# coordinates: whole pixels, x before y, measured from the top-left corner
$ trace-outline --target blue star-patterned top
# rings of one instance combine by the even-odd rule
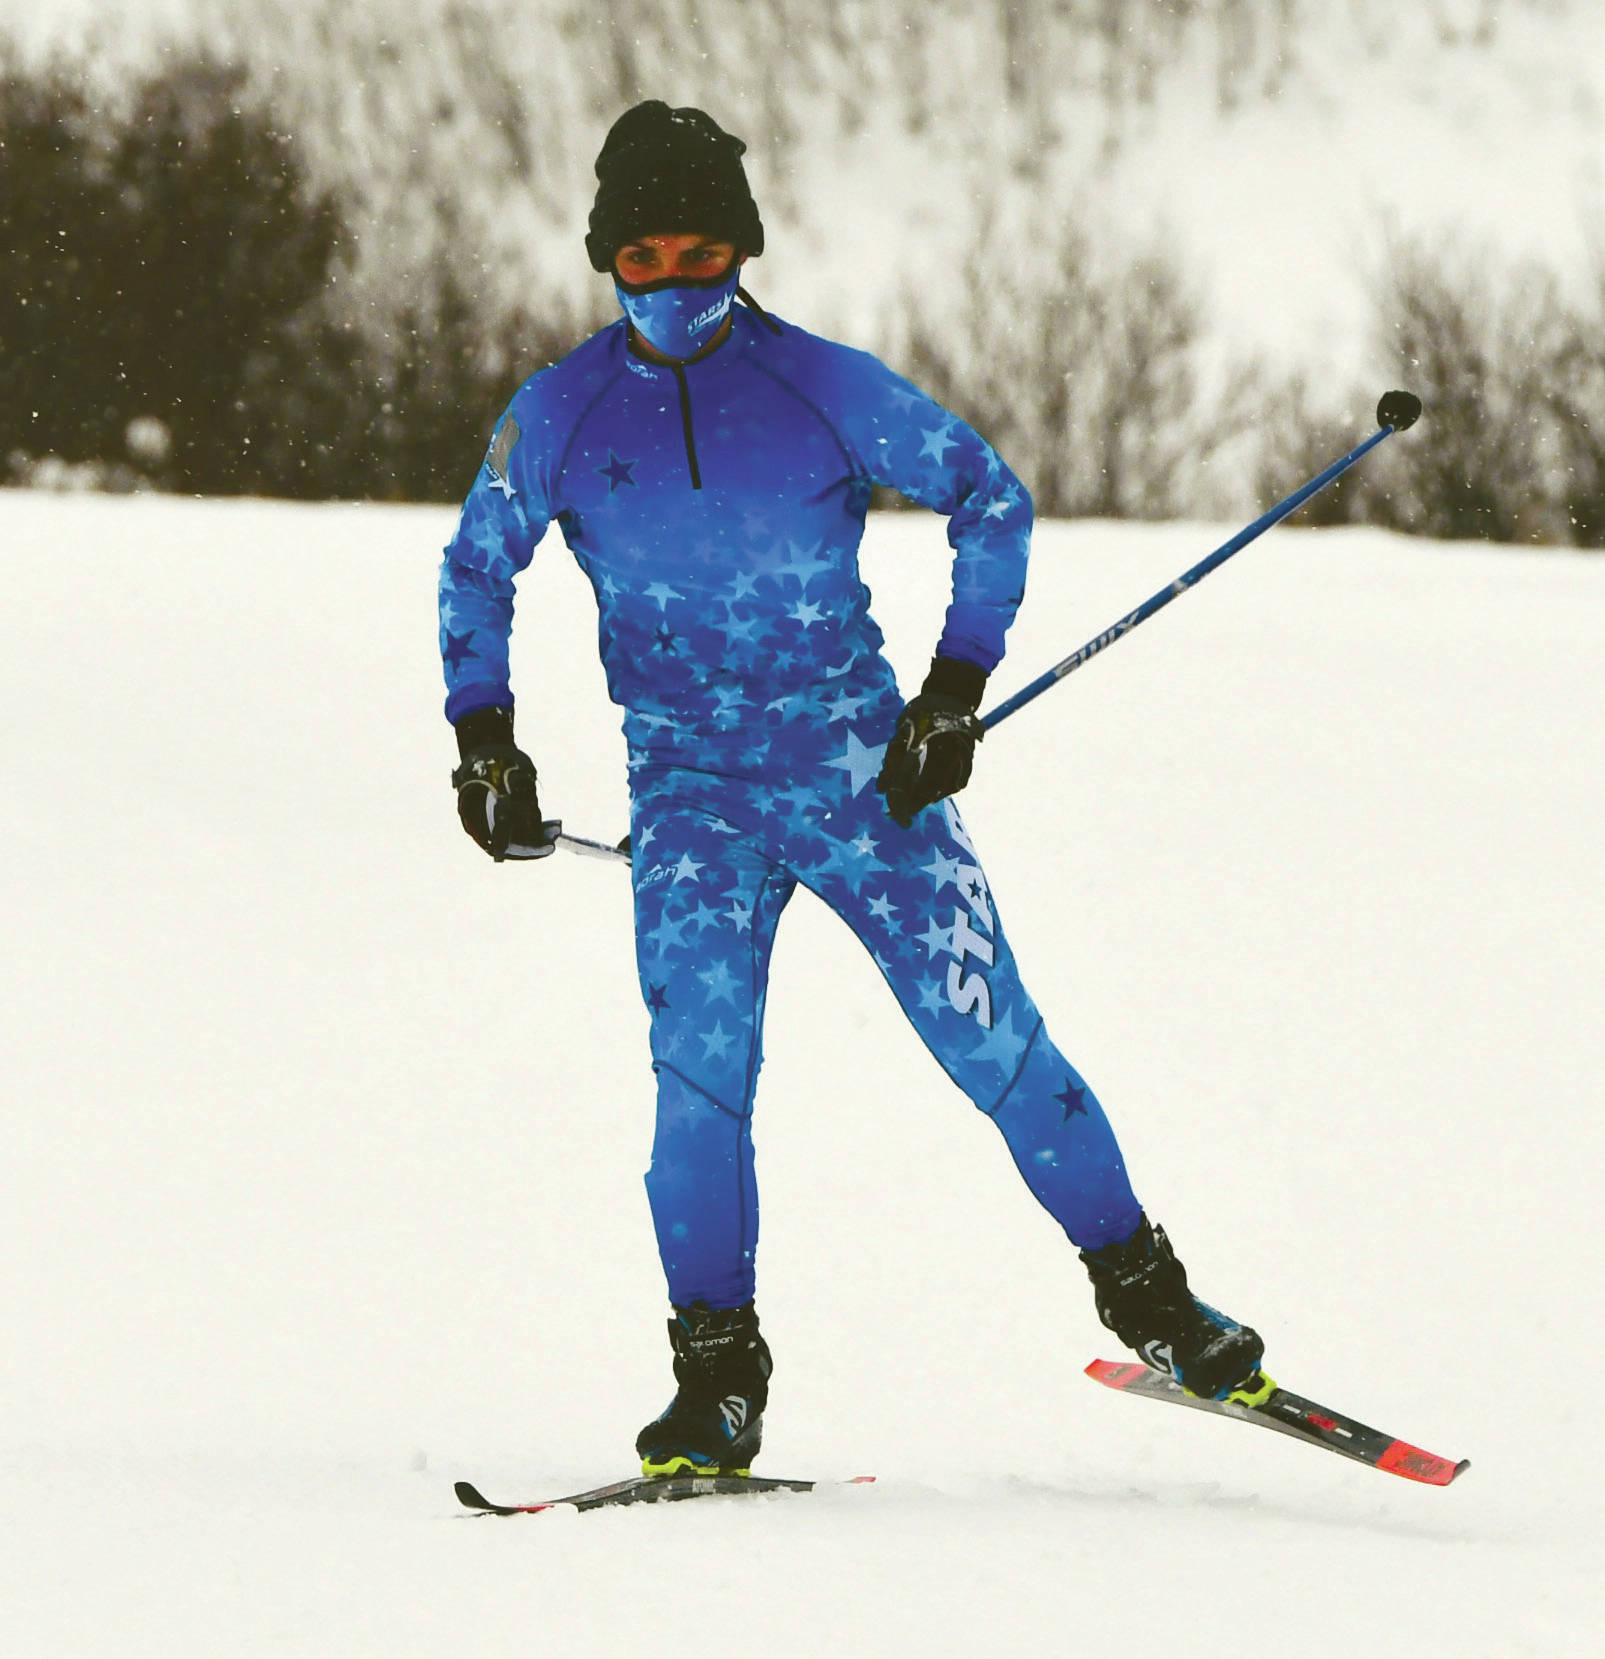
[[[731,335],[717,351],[680,371],[643,361],[630,351],[622,318],[519,388],[500,422],[446,554],[440,580],[441,640],[451,722],[482,706],[512,706],[507,662],[515,578],[554,519],[597,593],[601,652],[611,696],[624,707],[633,759],[680,759],[750,725],[753,711],[894,686],[856,560],[873,483],[885,484],[947,515],[954,562],[953,596],[938,649],[992,670],[1022,595],[1033,511],[1027,490],[977,433],[871,356],[782,323],[778,334],[738,307]]]

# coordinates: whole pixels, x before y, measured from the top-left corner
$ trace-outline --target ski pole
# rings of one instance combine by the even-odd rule
[[[982,727],[990,730],[1147,619],[1320,491],[1395,431],[1407,430],[1418,419],[1422,408],[1419,398],[1407,391],[1389,391],[1380,398],[1376,414],[1379,430],[1342,458],[1260,517],[1167,586],[983,717]]]
[[[543,826],[548,837],[559,848],[581,856],[629,865],[631,861],[628,838],[616,845],[564,832],[561,820],[545,820]]]
[[[1409,391],[1385,392],[1377,407],[1378,431],[1137,608],[982,718],[982,726],[989,730],[1151,616],[1328,485],[1392,433],[1408,429],[1421,416],[1421,401]],[[628,865],[632,859],[627,840],[616,845],[565,833],[560,820],[549,820],[544,827],[557,846],[574,854]]]

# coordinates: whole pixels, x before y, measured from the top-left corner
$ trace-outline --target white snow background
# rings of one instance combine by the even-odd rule
[[[1139,1189],[1208,1296],[1260,1327],[1284,1382],[1474,1467],[1450,1490],[1419,1488],[1270,1435],[1104,1393],[1079,1372],[1112,1344],[1071,1248],[1028,1196],[996,1135],[919,1048],[863,951],[815,900],[799,895],[780,933],[757,1129],[764,1209],[759,1302],[778,1364],[760,1471],[880,1482],[793,1496],[499,1520],[460,1514],[452,1479],[519,1501],[627,1474],[634,1432],[670,1393],[664,1298],[642,1186],[653,1101],[622,870],[569,857],[497,868],[461,835],[450,796],[432,590],[449,510],[63,497],[0,493],[0,563],[11,605],[0,669],[0,891],[6,962],[0,1057],[0,1650],[10,1659],[459,1653],[1564,1655],[1593,1651],[1600,1610],[1600,981],[1605,565],[1588,557],[1413,543],[1372,532],[1275,532],[987,739],[963,805],[1033,992],[1116,1121]],[[600,680],[589,589],[554,536],[523,581],[514,662],[522,736],[540,761],[544,804],[581,835],[624,829],[623,746]],[[999,694],[1022,684],[1209,550],[1231,527],[1044,524]],[[900,673],[915,677],[939,625],[949,559],[938,520],[873,519],[864,561]]]

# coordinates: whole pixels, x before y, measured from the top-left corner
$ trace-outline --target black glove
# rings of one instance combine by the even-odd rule
[[[452,774],[460,819],[469,836],[496,860],[541,858],[552,853],[556,847],[544,824],[537,794],[537,775],[533,761],[514,744],[512,711],[501,708],[485,708],[467,714],[455,725],[462,763]]]
[[[975,743],[984,736],[984,728],[975,715],[984,694],[988,672],[968,661],[936,655],[919,694],[904,706],[887,749],[876,787],[885,797],[889,815],[905,828],[910,826],[915,813],[963,788],[970,778]]]

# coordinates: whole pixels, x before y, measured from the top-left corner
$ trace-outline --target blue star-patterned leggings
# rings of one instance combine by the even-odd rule
[[[658,1084],[656,1134],[646,1183],[671,1302],[734,1308],[754,1298],[758,1206],[750,1131],[770,954],[781,913],[799,880],[824,900],[868,947],[911,1023],[950,1076],[998,1126],[1028,1187],[1081,1249],[1128,1237],[1141,1218],[1112,1130],[1093,1092],[1054,1046],[1020,980],[972,844],[951,800],[923,811],[906,831],[889,819],[866,771],[828,762],[791,769],[788,788],[678,767],[644,768],[635,776],[632,827],[637,955]]]

